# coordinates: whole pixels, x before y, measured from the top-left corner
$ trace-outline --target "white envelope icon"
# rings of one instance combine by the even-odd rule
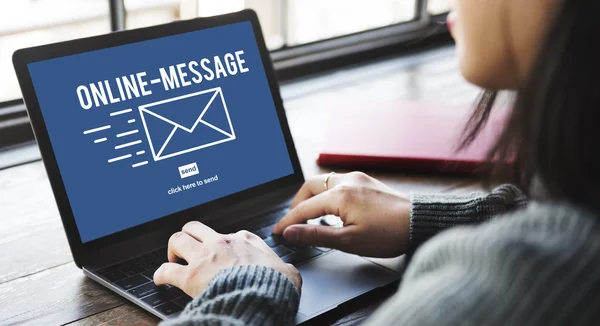
[[[235,134],[223,95],[222,88],[215,88],[176,97],[143,105],[138,108],[154,160],[158,161],[216,145],[236,139]]]

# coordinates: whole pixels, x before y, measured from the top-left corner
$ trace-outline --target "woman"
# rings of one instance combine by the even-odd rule
[[[517,96],[509,123],[489,157],[495,160],[514,162],[510,176],[514,184],[528,190],[526,198],[514,185],[501,186],[488,195],[467,197],[413,194],[410,198],[361,173],[317,177],[306,182],[295,199],[290,213],[273,229],[293,243],[326,246],[364,255],[394,256],[415,252],[398,292],[367,321],[366,325],[440,325],[457,324],[564,325],[597,324],[600,319],[600,171],[596,160],[600,135],[600,48],[597,43],[599,0],[455,0],[448,23],[456,40],[461,72],[468,81],[489,90],[515,89]],[[295,268],[282,262],[258,237],[245,232],[222,236],[199,222],[188,224],[169,240],[169,261],[154,274],[156,284],[172,283],[196,298],[172,324],[292,325],[298,306],[301,278]],[[465,134],[466,143],[474,139],[487,117],[495,96],[489,92],[481,99]],[[344,220],[346,226],[340,229],[296,224],[324,214],[336,214]],[[188,260],[187,267],[174,263],[178,257]]]

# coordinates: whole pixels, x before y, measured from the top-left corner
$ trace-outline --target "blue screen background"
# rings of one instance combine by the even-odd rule
[[[292,174],[293,170],[250,21],[234,24],[33,63],[28,66],[64,184],[82,240],[86,242],[237,192]],[[138,106],[204,90],[221,87],[235,133],[237,139],[159,161],[153,159],[141,119]],[[147,81],[160,77],[159,68],[182,63],[220,56],[242,50],[248,72],[165,91],[161,83],[146,86],[153,94],[87,110],[82,109],[76,91],[78,86],[108,80],[113,83],[116,77],[145,72]],[[219,180],[171,195],[167,191],[178,186],[216,176]],[[177,167],[196,162],[200,174],[182,179]],[[184,149],[204,135],[200,132],[196,138],[184,134],[172,150]],[[202,99],[181,101],[181,110],[196,110]],[[83,131],[105,125],[111,125],[110,129],[84,135]],[[115,145],[141,140],[141,144],[116,150]],[[130,158],[108,164],[108,159],[132,153]],[[110,116],[111,112],[133,108],[132,113]],[[117,134],[138,129],[138,134],[117,138]],[[133,168],[134,163],[149,161],[146,165]],[[155,127],[158,137],[165,137],[164,132]],[[94,140],[105,137],[109,140],[94,144]],[[140,151],[146,151],[141,155],[135,155]]]

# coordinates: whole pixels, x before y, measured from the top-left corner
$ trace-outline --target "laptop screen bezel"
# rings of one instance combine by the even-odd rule
[[[251,10],[243,10],[238,12],[219,16],[200,18],[132,30],[122,31],[104,35],[17,50],[13,55],[13,62],[29,116],[55,198],[75,262],[80,268],[87,256],[98,250],[166,227],[174,224],[181,225],[197,216],[210,217],[211,213],[255,197],[275,192],[280,189],[302,184],[304,179],[289,127],[270,55],[267,49],[256,13]],[[43,118],[28,68],[29,63],[36,62],[144,41],[220,26],[237,23],[250,20],[256,40],[291,162],[294,170],[292,174],[210,202],[205,203],[84,243],[77,228],[72,210]]]

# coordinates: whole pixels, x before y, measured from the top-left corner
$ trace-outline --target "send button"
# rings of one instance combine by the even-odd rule
[[[178,167],[179,171],[179,172],[182,179],[185,178],[195,175],[199,174],[197,163],[193,163]]]

